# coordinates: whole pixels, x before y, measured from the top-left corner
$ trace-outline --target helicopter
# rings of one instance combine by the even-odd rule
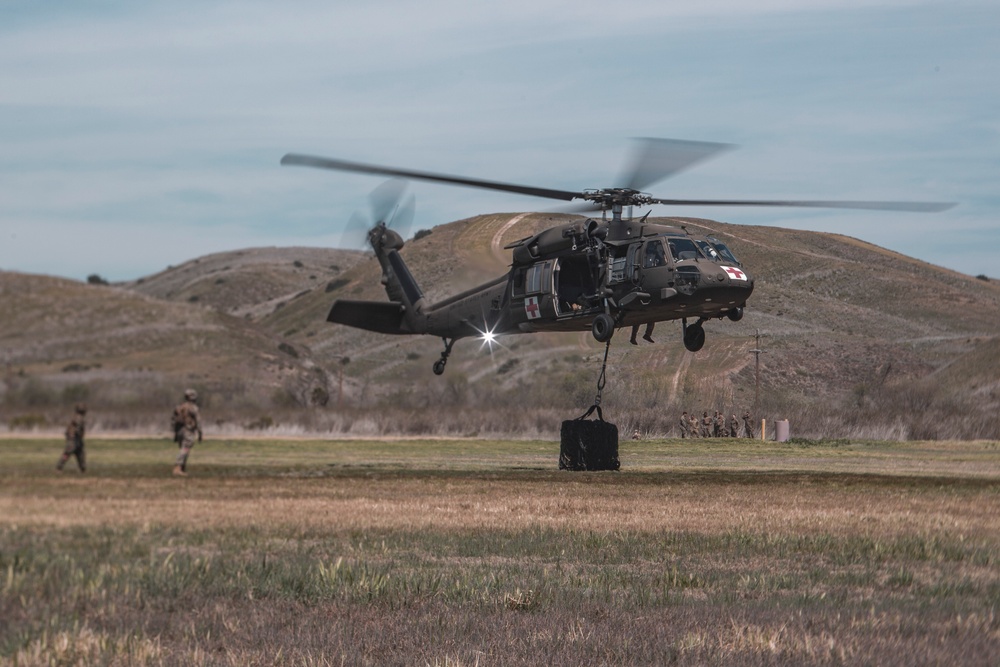
[[[576,191],[551,189],[291,153],[281,158],[281,164],[393,177],[508,192],[569,202],[581,201],[574,212],[602,214],[547,229],[503,246],[511,252],[510,270],[506,274],[435,303],[428,302],[400,253],[405,239],[390,226],[399,208],[398,188],[387,187],[382,195],[373,192],[375,220],[366,237],[381,267],[388,302],[339,299],[333,303],[326,321],[379,333],[395,335],[433,335],[441,338],[445,348],[433,366],[434,374],[443,374],[454,344],[462,338],[475,337],[490,341],[498,335],[543,332],[589,331],[598,342],[609,343],[617,328],[680,319],[684,348],[695,353],[703,348],[706,338],[704,323],[714,319],[741,320],[756,281],[727,245],[711,234],[694,233],[685,227],[647,222],[650,211],[637,218],[631,214],[636,207],[665,206],[744,206],[834,208],[923,212],[943,211],[955,204],[940,202],[786,200],[700,200],[659,198],[641,190],[732,147],[728,144],[670,139],[638,138],[637,148],[617,187]]]

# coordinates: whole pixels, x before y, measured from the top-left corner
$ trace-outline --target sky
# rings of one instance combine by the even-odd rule
[[[653,214],[705,217],[727,222],[843,233],[968,275],[1000,276],[1000,3],[989,1],[724,0],[643,2],[427,0],[423,2],[311,0],[283,2],[0,0],[0,269],[84,279],[94,273],[110,280],[133,279],[208,253],[260,246],[338,246],[343,225],[383,178],[278,165],[283,154],[293,152],[572,191],[616,185],[634,136],[732,143],[739,147],[647,189],[661,198],[910,200],[957,202],[952,210],[930,214],[804,209],[654,208]],[[552,210],[554,201],[415,181],[416,230],[484,213]]]

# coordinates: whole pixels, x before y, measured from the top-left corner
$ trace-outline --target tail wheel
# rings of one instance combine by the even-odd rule
[[[605,313],[601,313],[595,317],[592,326],[592,333],[595,339],[599,342],[606,342],[611,339],[614,333],[614,321],[611,316]]]

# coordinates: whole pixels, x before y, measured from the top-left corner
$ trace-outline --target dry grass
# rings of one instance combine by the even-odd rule
[[[437,338],[386,336],[324,323],[334,298],[384,300],[377,261],[342,251],[271,247],[201,257],[130,286],[98,287],[52,278],[0,272],[0,352],[0,400],[6,424],[46,420],[50,425],[64,422],[68,406],[81,399],[92,403],[94,418],[107,428],[134,429],[160,423],[187,385],[202,393],[208,419],[232,429],[269,420],[282,426],[336,434],[555,437],[561,419],[591,404],[603,350],[587,333],[506,336],[490,355],[474,339],[459,342],[442,378],[429,373],[443,346]],[[791,420],[794,435],[811,438],[926,439],[1000,439],[1000,386],[997,382],[1000,320],[1000,285],[931,266],[843,236],[685,219],[692,228],[711,228],[732,246],[758,281],[744,320],[707,322],[708,344],[698,354],[684,351],[677,321],[658,325],[655,345],[630,346],[624,333],[614,337],[604,403],[622,428],[654,436],[671,436],[680,410],[741,412],[755,404],[755,376],[750,351],[758,328],[765,333],[758,417]],[[489,245],[514,214],[492,214],[442,225],[403,251],[430,301],[451,295],[504,271]],[[501,244],[566,220],[559,215],[531,214],[503,233]]]
[[[294,664],[492,665],[497,664],[991,664],[999,649],[1000,455],[995,443],[817,443],[801,446],[716,441],[627,443],[621,473],[556,473],[554,443],[469,440],[349,441],[206,441],[192,453],[190,479],[168,477],[172,448],[163,441],[93,441],[88,475],[50,472],[59,448],[31,440],[0,441],[6,465],[0,486],[0,664]]]

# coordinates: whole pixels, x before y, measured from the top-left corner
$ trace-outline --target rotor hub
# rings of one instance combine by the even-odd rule
[[[581,193],[579,198],[592,202],[604,210],[609,210],[616,207],[639,206],[647,206],[657,202],[652,196],[630,188],[606,188],[597,190],[586,190]]]

